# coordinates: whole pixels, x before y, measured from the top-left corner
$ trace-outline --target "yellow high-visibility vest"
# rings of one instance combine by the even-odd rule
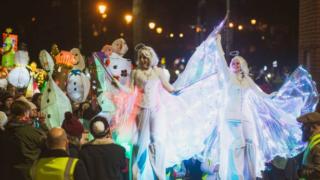
[[[32,168],[31,169],[31,176],[33,180],[74,180],[74,177],[73,177],[76,164],[79,160],[77,158],[63,157],[55,157],[51,158],[42,158],[35,162]]]

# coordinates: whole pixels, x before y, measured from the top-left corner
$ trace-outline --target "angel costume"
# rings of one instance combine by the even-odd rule
[[[81,54],[80,50],[76,48],[72,48],[70,52],[74,55],[76,62],[68,76],[67,83],[67,94],[68,96],[73,102],[80,103],[84,102],[87,98],[90,90],[90,78],[82,72],[85,68],[85,64],[83,56]]]
[[[261,176],[261,172],[265,167],[264,163],[272,160],[275,156],[288,157],[295,156],[303,150],[304,145],[301,139],[301,134],[300,125],[296,120],[297,117],[303,114],[314,111],[318,100],[318,93],[315,84],[312,80],[310,74],[303,67],[298,67],[288,80],[274,96],[266,94],[255,84],[248,74],[247,66],[245,60],[239,56],[241,67],[245,68],[244,73],[238,74],[231,72],[226,62],[220,42],[213,33],[206,41],[202,43],[189,62],[185,72],[179,78],[175,85],[181,86],[201,78],[206,75],[214,73],[216,86],[209,92],[217,95],[212,100],[217,103],[211,111],[216,113],[212,116],[213,128],[211,135],[206,141],[206,148],[203,155],[203,159],[205,166],[211,166],[211,174],[214,169],[218,170],[220,179],[254,179]],[[195,60],[196,56],[199,60]]]
[[[114,121],[120,126],[115,129],[119,131],[118,140],[123,142],[126,137],[131,137],[131,143],[135,144],[133,159],[133,171],[134,179],[165,179],[165,168],[170,167],[201,152],[205,146],[205,141],[212,129],[212,114],[210,113],[211,105],[210,97],[215,96],[207,91],[211,89],[212,83],[208,83],[213,79],[209,78],[205,81],[196,83],[187,88],[178,96],[170,94],[174,89],[168,82],[166,77],[161,68],[155,67],[159,59],[150,47],[146,47],[147,51],[150,51],[149,57],[151,62],[151,68],[144,70],[139,69],[135,70],[131,73],[131,84],[134,85],[134,91],[127,97],[124,92],[120,92],[116,97],[114,101],[117,108],[116,112],[122,112],[116,114]],[[195,99],[189,97],[198,97],[204,101],[195,101]],[[200,118],[199,114],[203,115]]]
[[[174,95],[169,93],[164,82],[155,67],[147,78],[140,78],[141,82],[136,86],[135,91],[128,96],[122,96],[128,99],[125,108],[131,111],[124,111],[122,106],[115,101],[118,110],[123,113],[114,118],[118,125],[119,135],[124,137],[132,132],[131,137],[138,137],[136,144],[139,148],[135,161],[136,165],[133,169],[138,172],[137,179],[164,179],[164,167],[170,167],[192,157],[197,156],[211,167],[218,170],[220,179],[253,179],[261,176],[261,171],[265,168],[264,163],[272,160],[275,156],[290,157],[295,155],[303,150],[304,145],[301,141],[301,134],[300,126],[296,121],[296,117],[308,112],[314,111],[318,100],[318,93],[309,73],[300,66],[282,87],[277,94],[273,96],[263,93],[246,72],[240,76],[233,73],[228,68],[220,42],[215,30],[197,49],[188,62],[185,70],[178,78],[174,84],[174,89],[179,90],[179,94]],[[138,121],[134,121],[130,113],[138,113]],[[132,127],[130,131],[122,126]],[[139,76],[133,71],[132,76]],[[140,89],[143,93],[142,98]]]

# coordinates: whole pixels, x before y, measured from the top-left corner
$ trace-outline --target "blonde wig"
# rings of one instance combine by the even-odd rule
[[[149,59],[150,63],[150,66],[153,67],[158,65],[159,59],[152,47],[146,46],[142,46],[142,47],[138,49],[138,59],[137,64],[139,68],[139,62],[141,58],[142,55]]]
[[[229,67],[231,70],[231,63],[233,60],[238,59],[240,63],[240,73],[244,76],[248,77],[249,75],[249,70],[248,65],[246,61],[243,57],[239,56],[234,56],[236,57],[232,58],[231,62],[230,61]]]

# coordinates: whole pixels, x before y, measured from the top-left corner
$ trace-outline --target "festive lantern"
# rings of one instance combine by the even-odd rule
[[[73,67],[74,64],[76,64],[76,60],[74,56],[71,52],[67,51],[62,51],[57,55],[55,56],[56,64],[59,65],[63,65],[70,68]]]

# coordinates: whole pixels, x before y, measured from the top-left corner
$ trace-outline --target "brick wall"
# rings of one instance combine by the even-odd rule
[[[317,83],[319,90],[320,84],[320,0],[299,0],[299,11],[299,63],[304,65],[309,68],[314,79]]]

